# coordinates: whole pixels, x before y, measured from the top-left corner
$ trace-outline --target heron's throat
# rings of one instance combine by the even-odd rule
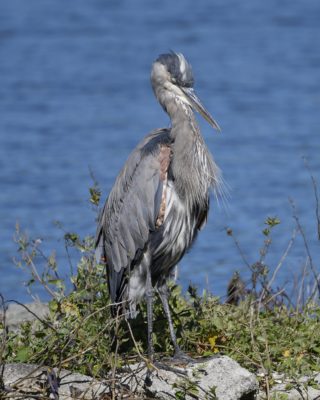
[[[170,104],[166,104],[166,110],[170,117],[171,121],[171,135],[173,139],[178,140],[181,135],[181,139],[185,138],[186,140],[194,138],[195,136],[198,137],[200,133],[198,125],[195,116],[191,107],[184,101],[177,96]]]

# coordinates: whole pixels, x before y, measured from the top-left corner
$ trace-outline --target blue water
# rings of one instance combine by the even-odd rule
[[[70,270],[64,250],[61,230],[52,223],[57,220],[62,222],[65,230],[86,235],[95,233],[95,215],[88,203],[88,188],[92,183],[90,169],[94,174],[106,197],[121,166],[136,143],[152,129],[168,125],[168,119],[155,100],[149,82],[151,63],[158,55],[171,49],[184,53],[193,66],[198,95],[223,129],[219,136],[205,123],[201,122],[202,132],[231,190],[227,208],[213,202],[208,223],[192,250],[180,263],[180,282],[185,286],[191,281],[222,296],[230,276],[236,269],[248,278],[248,270],[232,240],[225,232],[225,227],[232,227],[249,262],[257,261],[264,238],[261,233],[266,216],[278,216],[282,223],[275,228],[274,239],[266,262],[273,269],[284,252],[294,226],[289,197],[295,202],[312,254],[314,264],[319,268],[319,243],[317,239],[314,195],[309,173],[302,160],[305,156],[320,187],[320,4],[318,0],[299,2],[272,0],[268,2],[209,1],[195,2],[104,0],[68,2],[60,0],[9,0],[0,3],[0,292],[6,297],[25,301],[29,298],[22,283],[27,277],[13,265],[16,248],[13,237],[16,222],[34,238],[42,238],[45,249],[56,249],[61,275],[66,277]],[[277,284],[292,283],[307,259],[302,239],[300,235],[279,274]]]

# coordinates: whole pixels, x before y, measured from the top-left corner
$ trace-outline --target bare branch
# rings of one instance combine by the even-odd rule
[[[305,167],[306,167],[310,175],[310,176],[312,183],[315,199],[316,204],[315,209],[316,218],[317,222],[317,228],[318,240],[320,240],[320,215],[319,196],[318,191],[317,182],[305,157],[304,159]]]
[[[2,309],[2,322],[3,328],[1,344],[0,351],[0,391],[4,389],[4,383],[3,379],[4,373],[4,354],[6,346],[7,336],[6,315],[6,306],[4,298],[0,292],[1,307]]]
[[[313,260],[308,244],[305,233],[301,225],[300,221],[296,212],[296,208],[294,203],[292,199],[288,199],[292,207],[293,211],[293,218],[295,219],[297,227],[299,231],[300,232],[304,242],[304,244],[309,261],[310,265],[310,268],[313,274],[315,280],[317,284],[318,294],[319,296],[320,294],[320,283],[317,270],[313,262]]]
[[[277,274],[288,254],[293,244],[296,237],[297,232],[295,228],[292,235],[292,236],[285,251],[280,260],[277,266],[274,271],[272,276],[267,286],[268,291],[271,287],[275,279]]]

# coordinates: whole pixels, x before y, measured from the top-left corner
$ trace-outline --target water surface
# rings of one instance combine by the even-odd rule
[[[183,52],[193,66],[197,93],[224,130],[219,136],[205,123],[201,122],[202,132],[230,188],[228,207],[218,206],[213,200],[209,221],[192,250],[180,263],[180,282],[185,286],[191,281],[220,295],[224,294],[228,280],[235,268],[247,277],[249,272],[231,238],[225,234],[225,227],[231,227],[239,240],[249,263],[256,261],[264,239],[261,233],[265,217],[276,215],[282,222],[275,230],[275,237],[266,261],[273,269],[283,253],[294,226],[289,198],[294,200],[310,246],[315,264],[319,266],[319,245],[316,234],[315,203],[310,177],[302,158],[306,156],[316,178],[320,180],[320,48],[320,2],[313,0],[304,3],[272,0],[263,4],[250,0],[244,3],[207,0],[197,4],[190,0],[183,2],[122,1],[80,0],[76,2],[23,0],[11,0],[0,4],[0,293],[26,302],[28,296],[21,283],[27,278],[12,264],[17,249],[12,239],[16,222],[34,238],[42,238],[46,249],[56,249],[62,276],[68,276],[70,269],[65,255],[61,232],[52,221],[62,221],[65,230],[86,235],[95,233],[95,215],[88,203],[88,188],[92,183],[90,169],[94,174],[106,197],[118,172],[131,150],[143,136],[152,129],[168,125],[168,118],[154,99],[149,80],[151,62],[161,53],[172,49]],[[294,249],[281,270],[277,283],[291,282],[306,260],[306,251],[299,236]]]

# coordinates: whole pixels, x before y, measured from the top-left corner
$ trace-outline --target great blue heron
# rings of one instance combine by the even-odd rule
[[[175,352],[174,357],[179,359],[185,357],[178,345],[169,309],[167,281],[174,275],[177,264],[195,240],[198,232],[206,222],[209,208],[209,192],[211,187],[216,192],[220,190],[221,176],[220,171],[206,146],[197,124],[193,110],[197,111],[215,128],[219,131],[219,126],[200,102],[193,89],[194,80],[191,67],[182,53],[161,54],[152,65],[151,82],[156,97],[171,119],[171,128],[158,129],[148,134],[132,152],[117,178],[100,216],[96,236],[97,258],[105,261],[107,265],[108,284],[111,300],[116,305],[114,311],[119,309],[128,315],[135,316],[137,304],[145,295],[147,302],[148,342],[148,356],[153,361],[154,351],[152,340],[153,315],[152,310],[154,288],[159,293],[169,325],[170,333]]]

